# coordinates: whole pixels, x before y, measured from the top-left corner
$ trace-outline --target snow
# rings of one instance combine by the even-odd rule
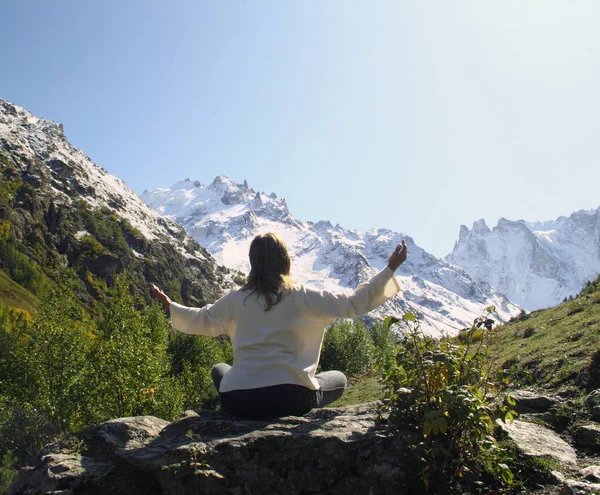
[[[447,256],[448,261],[462,268],[476,280],[489,282],[511,300],[529,310],[539,309],[554,306],[566,297],[577,294],[588,280],[594,280],[600,272],[600,208],[593,210],[582,210],[554,220],[533,222],[501,220],[491,232],[485,232],[480,229],[461,229],[461,235],[451,255]]]
[[[409,259],[396,273],[402,289],[401,295],[394,298],[371,315],[378,318],[411,310],[421,315],[424,329],[435,336],[443,333],[454,334],[471,323],[488,305],[496,305],[505,320],[520,310],[488,286],[478,286],[467,275],[419,248],[409,236],[384,229],[371,229],[365,234],[323,221],[315,223],[299,221],[290,213],[286,204],[274,194],[268,196],[236,183],[224,176],[218,176],[207,188],[195,181],[180,181],[171,186],[142,194],[142,199],[157,211],[168,215],[182,224],[192,236],[224,265],[247,274],[249,270],[248,252],[251,241],[258,234],[277,232],[287,243],[292,259],[291,277],[296,283],[323,290],[347,293],[385,267],[392,251],[405,237],[409,247]],[[419,273],[418,282],[412,278]]]

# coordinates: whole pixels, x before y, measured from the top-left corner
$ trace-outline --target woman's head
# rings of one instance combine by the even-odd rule
[[[265,311],[270,310],[272,306],[280,302],[283,296],[282,291],[290,286],[291,282],[289,278],[291,265],[291,260],[284,240],[278,235],[274,233],[268,233],[255,237],[250,246],[249,254],[251,270],[243,290],[251,290],[265,297]]]

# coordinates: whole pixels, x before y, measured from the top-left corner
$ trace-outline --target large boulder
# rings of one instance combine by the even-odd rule
[[[542,426],[537,424],[520,421],[509,422],[505,423],[498,420],[497,423],[524,455],[534,457],[549,457],[557,461],[562,465],[573,466],[577,464],[577,454],[573,447],[551,430]]]
[[[555,397],[548,396],[525,390],[515,390],[508,395],[513,398],[516,404],[512,407],[517,413],[521,414],[542,413],[548,411],[548,409],[559,402]]]
[[[76,450],[59,444],[50,445],[39,454],[34,465],[20,472],[8,491],[7,495],[59,493],[93,494],[106,493],[151,494],[169,493],[238,494],[266,493],[341,494],[359,493],[407,494],[405,470],[402,461],[406,443],[401,440],[402,435],[391,436],[377,426],[377,406],[373,403],[344,408],[315,410],[303,417],[288,417],[270,421],[243,420],[214,411],[188,412],[173,424],[151,417],[123,418],[88,428],[82,436],[83,446]]]

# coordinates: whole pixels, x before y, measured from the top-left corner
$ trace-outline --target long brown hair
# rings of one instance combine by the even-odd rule
[[[265,298],[264,309],[268,311],[282,300],[284,289],[291,287],[292,283],[290,278],[291,260],[285,242],[278,234],[272,233],[255,236],[250,246],[249,254],[251,269],[246,282],[241,290],[252,290],[251,294],[257,293]]]

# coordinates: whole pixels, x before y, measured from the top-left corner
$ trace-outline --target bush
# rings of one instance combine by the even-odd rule
[[[0,461],[0,493],[4,493],[8,488],[13,480],[16,476],[17,472],[13,465],[15,465],[17,461],[16,457],[13,455],[12,451],[8,451],[2,455]]]
[[[326,331],[321,354],[320,365],[320,370],[338,370],[350,377],[368,374],[374,370],[376,357],[376,350],[370,333],[361,320],[349,321],[344,320],[332,323]]]
[[[513,481],[513,474],[505,462],[505,453],[493,436],[496,418],[512,421],[513,413],[504,406],[491,404],[488,394],[499,391],[488,375],[490,365],[485,339],[493,329],[494,321],[486,315],[475,320],[473,327],[462,336],[463,345],[453,340],[435,340],[421,332],[416,316],[407,312],[402,321],[406,329],[396,353],[390,357],[384,368],[384,411],[389,412],[389,423],[396,428],[413,432],[420,439],[412,448],[411,460],[420,476],[421,487],[417,488],[421,493],[445,493],[456,487],[468,490],[483,480],[488,485],[510,485]]]

